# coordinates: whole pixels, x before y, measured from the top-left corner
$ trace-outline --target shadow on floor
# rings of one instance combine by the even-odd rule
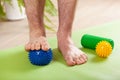
[[[53,61],[60,62],[62,64],[66,65],[66,63],[61,53],[58,49],[59,48],[56,48],[52,50],[53,54]]]
[[[106,58],[102,58],[97,55],[95,51],[95,50],[84,48],[80,48],[80,50],[81,50],[87,54],[88,58],[89,61],[90,59],[90,62],[96,63],[100,63],[106,61],[108,59]]]

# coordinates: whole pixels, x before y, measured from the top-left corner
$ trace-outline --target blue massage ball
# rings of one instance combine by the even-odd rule
[[[30,62],[34,65],[38,65],[41,66],[49,64],[52,60],[53,55],[52,54],[52,50],[50,49],[47,51],[46,51],[39,49],[41,50],[30,50],[29,53],[29,58]]]

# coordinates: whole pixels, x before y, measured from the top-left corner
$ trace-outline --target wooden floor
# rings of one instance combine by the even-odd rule
[[[99,25],[105,23],[111,22],[116,20],[120,20],[120,0],[78,0],[77,4],[75,17],[73,27],[74,27],[73,30],[79,29],[79,30],[84,28],[91,27],[97,25]],[[18,46],[20,45],[24,45],[28,40],[29,29],[28,26],[27,19],[23,19],[25,20],[15,21],[0,21],[0,40],[1,44],[0,45],[0,49],[5,49]],[[54,26],[54,30],[55,28],[57,31],[58,22],[58,18],[56,17],[52,17],[51,20],[53,21],[56,26]],[[55,32],[52,32],[47,30],[47,35],[48,37],[55,36]],[[57,6],[57,4],[56,0],[53,0],[56,6]]]

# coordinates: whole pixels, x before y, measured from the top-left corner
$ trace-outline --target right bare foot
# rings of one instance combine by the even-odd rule
[[[41,49],[45,51],[46,51],[50,48],[45,36],[38,36],[40,35],[35,33],[37,32],[32,32],[34,33],[29,33],[31,34],[30,37],[30,41],[25,45],[25,49],[26,51],[33,50],[37,50]]]

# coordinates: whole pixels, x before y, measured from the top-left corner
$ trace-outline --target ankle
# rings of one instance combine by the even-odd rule
[[[71,37],[71,32],[63,31],[65,30],[62,31],[58,30],[57,34],[57,38],[66,38],[64,39],[69,38]]]
[[[62,34],[58,33],[57,32],[57,37],[58,45],[73,44],[73,42],[70,35],[68,35],[61,33]]]

